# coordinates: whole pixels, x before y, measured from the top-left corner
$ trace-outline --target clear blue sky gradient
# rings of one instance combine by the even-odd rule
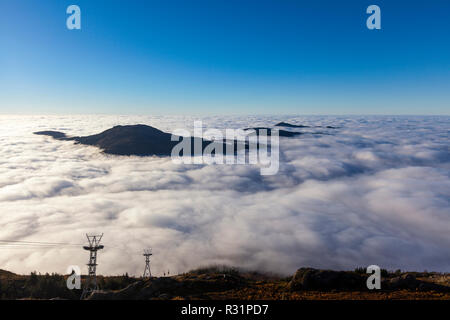
[[[413,1],[285,0],[186,0],[182,1],[166,0],[157,1],[127,0],[0,0],[0,113],[36,113],[200,114],[450,114],[450,0]],[[67,30],[66,25],[66,8],[73,3],[79,5],[82,12],[82,30]],[[382,30],[368,30],[366,26],[366,8],[372,4],[380,5],[382,18]]]

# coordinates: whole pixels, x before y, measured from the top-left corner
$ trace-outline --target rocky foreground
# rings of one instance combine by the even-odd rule
[[[369,299],[373,300],[386,299],[433,299],[450,300],[450,274],[407,272],[383,273],[380,290],[367,290],[366,283],[368,275],[360,270],[352,271],[343,271],[321,270],[306,268],[299,269],[292,277],[282,278],[275,276],[262,274],[255,272],[243,272],[232,269],[206,268],[170,277],[155,277],[145,280],[126,276],[106,277],[99,276],[99,282],[103,290],[97,291],[87,298],[91,300],[160,300],[227,299],[290,300],[313,299]],[[0,296],[5,299],[79,299],[80,290],[68,290],[65,286],[67,276],[55,275],[42,275],[20,276],[4,271],[0,273]],[[11,288],[17,291],[16,296],[11,296]],[[30,276],[35,279],[30,281]]]
[[[366,286],[367,275],[354,272],[323,270],[308,268],[303,268],[298,270],[292,278],[278,279],[250,273],[191,273],[172,277],[154,278],[144,281],[138,281],[121,290],[113,291],[101,291],[93,293],[88,299],[93,300],[154,299],[284,299],[290,300],[295,299],[450,299],[450,275],[414,273],[405,273],[386,277],[382,282],[382,290],[369,291]]]

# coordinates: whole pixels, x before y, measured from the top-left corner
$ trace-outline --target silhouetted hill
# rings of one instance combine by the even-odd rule
[[[16,274],[5,270],[0,269],[0,278],[11,278],[17,276]]]
[[[54,131],[44,131],[34,132],[34,134],[50,136],[57,140],[70,141],[74,141],[81,144],[95,146],[100,148],[106,153],[115,155],[158,156],[170,156],[173,149],[179,142],[186,139],[190,139],[191,149],[191,155],[197,155],[198,151],[203,151],[207,146],[214,147],[218,149],[222,148],[226,156],[228,151],[235,155],[238,149],[236,140],[221,140],[211,141],[201,138],[172,136],[172,134],[168,133],[147,125],[137,124],[139,125],[119,125],[95,135],[71,137],[62,132]],[[320,135],[329,134],[325,132],[307,132],[289,131],[275,128],[261,127],[245,128],[244,131],[255,130],[257,137],[261,134],[266,134],[270,136],[275,129],[281,137],[293,137],[307,133]],[[282,126],[294,128],[308,128],[308,126],[298,125],[294,125],[280,121],[276,126]],[[202,147],[201,150],[195,150],[194,145],[199,143]],[[244,146],[245,149],[249,149],[248,141]],[[255,148],[262,147],[257,142]],[[172,141],[172,137],[179,138]],[[335,128],[327,126],[326,128]]]
[[[85,145],[97,146],[102,149],[105,153],[117,155],[125,155],[150,156],[154,155],[161,156],[170,156],[174,146],[184,139],[190,139],[191,147],[191,154],[195,155],[194,144],[200,142],[202,149],[211,144],[222,145],[225,155],[226,153],[226,144],[234,144],[234,150],[236,150],[236,141],[211,141],[199,138],[186,138],[178,137],[177,141],[172,141],[172,134],[164,132],[151,126],[139,124],[140,125],[134,125],[116,126],[112,128],[95,135],[76,137],[67,137],[65,133],[54,131],[46,131],[34,132],[38,135],[47,135],[59,140],[70,140]]]
[[[118,155],[138,155],[142,156],[151,155],[170,155],[172,149],[179,141],[171,141],[171,135],[153,127],[145,125],[128,125],[126,126],[116,126],[101,133],[94,135],[83,137],[77,137],[73,139],[78,142],[78,143],[100,147],[106,153]]]
[[[280,127],[297,128],[311,128],[310,126],[302,125],[298,125],[292,124],[285,122],[280,122],[275,125],[276,127]],[[338,129],[340,127],[330,126],[314,126],[317,128]]]

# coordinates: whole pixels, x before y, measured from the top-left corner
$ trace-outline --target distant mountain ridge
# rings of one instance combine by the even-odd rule
[[[296,132],[283,130],[275,129],[267,127],[254,127],[252,128],[245,128],[244,131],[255,130],[256,134],[256,135],[260,135],[264,133],[265,133],[270,136],[271,134],[272,136],[272,131],[277,131],[280,137],[292,137],[297,136],[303,134],[302,132]]]
[[[277,127],[300,128],[311,128],[311,126],[302,125],[298,125],[292,124],[285,122],[280,122],[275,125]],[[314,126],[317,128],[337,129],[340,127],[331,126],[329,125],[327,126]]]
[[[284,122],[279,122],[281,123],[277,123],[275,126],[287,127],[294,128],[309,128],[310,126],[301,125],[297,125]]]

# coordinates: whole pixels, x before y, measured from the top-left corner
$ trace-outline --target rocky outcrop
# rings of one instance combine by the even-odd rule
[[[368,291],[366,283],[369,275],[357,273],[352,271],[343,271],[321,270],[310,268],[302,268],[297,271],[288,285],[288,289],[292,291],[310,290],[321,291],[337,290],[338,291]],[[417,279],[415,275],[411,273],[406,273],[396,277],[381,278],[381,290],[388,291],[406,290],[417,291],[427,291],[450,292],[450,287],[428,281]]]
[[[343,271],[321,270],[310,268],[301,268],[294,275],[288,286],[291,291],[308,290],[366,290],[366,280],[368,278],[363,275],[353,272]]]
[[[400,289],[408,290],[429,291],[450,292],[450,287],[422,280],[418,280],[414,274],[410,273],[406,273],[402,275],[397,277],[387,280],[382,283],[382,288],[390,290],[402,290]]]
[[[160,299],[170,299],[174,297],[193,298],[201,298],[203,294],[210,292],[219,292],[239,288],[247,284],[245,279],[236,275],[212,274],[194,275],[191,274],[172,277],[153,278],[143,281],[138,281],[121,290],[113,291],[94,291],[88,298],[88,300],[137,300]]]
[[[120,290],[114,291],[94,291],[88,298],[88,300],[124,300],[147,299],[157,297],[161,294],[165,292],[172,291],[178,287],[179,283],[171,278],[153,278],[146,281],[138,281],[129,285],[125,288]]]

